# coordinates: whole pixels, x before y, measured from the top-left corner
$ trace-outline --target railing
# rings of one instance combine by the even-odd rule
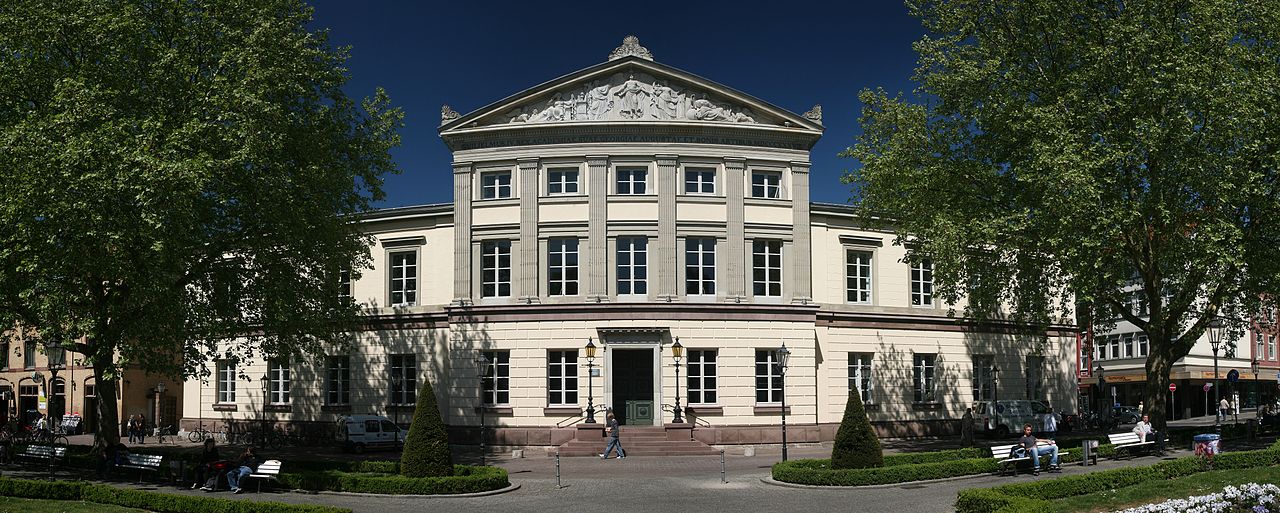
[[[587,417],[586,413],[588,409],[584,407],[583,409],[583,413],[574,415],[561,420],[556,423],[556,428],[563,428],[573,426],[583,422]],[[597,415],[605,413],[609,410],[602,406],[595,406],[594,411]]]

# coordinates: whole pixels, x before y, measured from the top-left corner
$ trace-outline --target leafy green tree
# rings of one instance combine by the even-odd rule
[[[933,260],[938,294],[947,301],[967,300],[966,315],[988,319],[1003,315],[1041,325],[1059,320],[1053,312],[1070,312],[1076,302],[1085,306],[1078,319],[1096,330],[1111,328],[1117,316],[1139,328],[1151,340],[1144,400],[1157,423],[1163,424],[1170,367],[1188,352],[1216,314],[1237,320],[1273,308],[1280,262],[1280,192],[1276,191],[1280,138],[1276,94],[1280,89],[1280,4],[1267,0],[1080,2],[1068,0],[908,1],[910,12],[921,19],[928,35],[913,45],[918,54],[916,99],[863,90],[862,135],[843,155],[858,159],[862,167],[845,175],[866,215],[892,219],[902,239],[917,243],[913,258]],[[1235,334],[1243,333],[1243,320],[1233,323]]]
[[[382,195],[383,177],[398,170],[388,153],[398,142],[402,116],[382,91],[359,103],[345,95],[347,49],[332,47],[325,32],[308,29],[312,10],[301,0],[120,1],[116,0],[12,0],[0,3],[0,197],[0,324],[24,327],[75,352],[96,371],[98,397],[115,397],[124,367],[175,377],[207,375],[210,358],[305,355],[328,343],[341,343],[358,314],[355,303],[337,296],[338,273],[368,267],[368,240],[352,221]],[[97,409],[99,426],[119,425],[115,401],[102,401]],[[114,429],[98,430],[98,444],[119,441]]]
[[[453,472],[452,456],[446,428],[440,413],[431,382],[426,381],[417,395],[414,416],[403,449],[400,465],[402,475],[410,477],[452,476]]]
[[[867,416],[858,390],[854,389],[850,391],[843,417],[834,440],[831,459],[832,468],[866,468],[883,466],[882,448]]]

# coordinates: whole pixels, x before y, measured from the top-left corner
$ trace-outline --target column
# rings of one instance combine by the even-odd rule
[[[512,293],[523,303],[539,303],[539,277],[538,268],[539,264],[538,223],[539,176],[539,158],[523,158],[517,160],[519,172],[518,189],[520,210],[519,229],[519,251],[517,256],[519,263],[518,289]]]
[[[654,286],[654,297],[659,301],[678,301],[676,278],[677,274],[676,263],[676,225],[677,211],[676,204],[679,179],[677,175],[677,155],[656,155],[657,167],[655,180],[658,197],[658,237],[654,250],[649,253],[649,262],[653,266],[649,275]]]
[[[727,302],[741,302],[746,296],[747,271],[745,264],[744,196],[745,192],[745,157],[725,157],[725,186],[727,204],[726,233],[726,250],[724,255],[717,255],[724,263],[724,273],[718,285],[724,288],[722,295]]]
[[[812,302],[812,257],[811,253],[812,243],[812,228],[810,223],[809,176],[810,163],[806,161],[792,161],[791,169],[792,192],[791,196],[794,219],[793,230],[793,243],[794,249],[791,264],[783,263],[792,270],[791,298],[793,303],[807,304]]]
[[[588,204],[588,239],[582,249],[586,254],[580,261],[586,264],[586,277],[585,300],[599,302],[608,301],[607,266],[607,230],[608,156],[588,155],[586,159],[588,165],[587,178]]]
[[[460,306],[472,304],[471,276],[471,219],[472,188],[474,169],[471,162],[454,162],[453,167],[454,176],[453,207],[454,233],[454,270],[453,303]]]

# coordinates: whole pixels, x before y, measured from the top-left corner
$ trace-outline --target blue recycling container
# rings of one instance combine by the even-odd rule
[[[1192,449],[1197,456],[1211,456],[1221,453],[1220,440],[1220,435],[1212,433],[1193,435],[1193,440]]]
[[[1196,443],[1203,442],[1216,441],[1220,439],[1220,435],[1212,433],[1202,434],[1196,435],[1192,438]]]

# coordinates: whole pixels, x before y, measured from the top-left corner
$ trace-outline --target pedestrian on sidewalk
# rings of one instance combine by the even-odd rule
[[[1230,414],[1231,409],[1231,405],[1227,398],[1223,397],[1219,404],[1219,413],[1221,421],[1225,421]]]
[[[969,407],[962,418],[961,433],[961,446],[965,448],[972,447],[975,445],[974,434],[975,425],[974,427],[975,418],[973,408]]]
[[[619,433],[619,424],[613,412],[609,412],[607,416],[606,425],[606,432],[610,437],[605,453],[600,454],[601,459],[607,459],[616,447],[619,459],[625,458],[625,451],[620,444]]]

